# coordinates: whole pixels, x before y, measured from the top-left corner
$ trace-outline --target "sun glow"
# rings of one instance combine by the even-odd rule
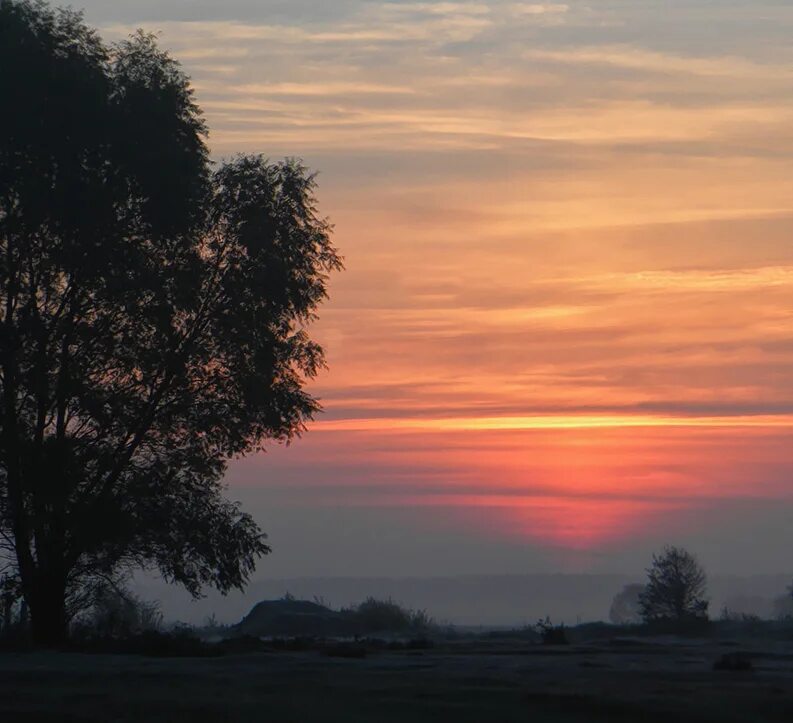
[[[287,12],[242,20],[163,21],[153,27],[194,77],[215,157],[258,148],[272,157],[300,154],[319,175],[320,211],[330,216],[346,264],[313,331],[328,351],[329,370],[311,387],[326,408],[297,445],[247,462],[246,484],[272,488],[286,506],[349,505],[384,515],[395,509],[443,511],[473,534],[584,548],[672,534],[675,521],[713,509],[713,535],[733,504],[747,509],[758,500],[793,504],[791,445],[793,438],[793,198],[790,9],[779,3],[726,4],[704,14],[701,3],[677,3],[662,15],[646,3],[525,3],[493,2],[333,3],[310,25]],[[118,25],[107,30],[123,37],[135,27]]]

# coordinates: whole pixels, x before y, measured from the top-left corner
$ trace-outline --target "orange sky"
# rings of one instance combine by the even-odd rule
[[[327,345],[330,370],[313,385],[328,411],[300,443],[234,467],[230,479],[235,488],[267,487],[269,504],[298,520],[312,508],[339,506],[387,519],[390,509],[442,515],[446,525],[477,538],[521,540],[530,546],[595,551],[627,549],[687,537],[696,523],[714,551],[731,533],[735,509],[762,504],[793,506],[793,212],[793,48],[793,8],[770,1],[700,0],[539,3],[501,2],[257,2],[237,0],[221,7],[164,2],[120,3],[112,10],[88,2],[88,19],[114,37],[140,25],[155,30],[192,75],[212,133],[210,143],[216,158],[239,151],[301,156],[319,171],[321,211],[331,216],[347,270],[336,278],[314,333]]]

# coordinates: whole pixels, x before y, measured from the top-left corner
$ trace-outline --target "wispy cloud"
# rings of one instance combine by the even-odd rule
[[[316,498],[315,487],[365,505],[472,508],[495,529],[576,547],[664,528],[689,500],[791,496],[790,428],[793,394],[793,210],[793,101],[793,52],[789,42],[793,12],[786,3],[682,0],[666,3],[570,2],[315,2],[143,3],[115,8],[89,0],[106,33],[120,38],[139,25],[157,32],[192,76],[210,128],[214,156],[257,150],[272,156],[301,155],[319,170],[321,209],[332,217],[348,268],[334,283],[316,333],[328,348],[330,369],[315,385],[328,412],[301,444],[300,458],[276,453],[267,461],[269,481],[289,480],[287,495]]]

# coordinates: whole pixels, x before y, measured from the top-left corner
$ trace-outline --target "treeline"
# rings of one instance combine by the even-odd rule
[[[242,621],[233,625],[221,624],[213,614],[200,626],[177,622],[165,623],[158,603],[143,600],[134,594],[126,586],[109,583],[94,588],[92,599],[70,624],[68,640],[72,643],[101,640],[121,640],[155,634],[203,639],[219,639],[240,636],[267,637],[284,636],[348,637],[381,634],[401,636],[423,636],[436,629],[436,624],[426,611],[407,607],[392,600],[369,597],[361,603],[333,610],[319,597],[312,601],[296,599],[288,593],[281,598],[259,602]],[[30,623],[25,602],[14,590],[5,596],[0,631],[0,639],[13,643],[25,643],[30,638]]]
[[[682,548],[667,545],[662,552],[653,556],[652,564],[647,570],[647,582],[627,584],[614,598],[609,613],[609,621],[615,625],[628,625],[668,623],[688,623],[710,619],[707,579],[705,571],[694,555]],[[771,607],[772,617],[778,620],[793,619],[793,582],[785,592],[774,599]],[[721,620],[748,621],[759,619],[757,615],[725,606],[721,610],[719,616]]]

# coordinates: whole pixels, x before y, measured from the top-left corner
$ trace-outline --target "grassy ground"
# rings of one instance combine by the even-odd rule
[[[153,659],[144,657],[66,653],[5,653],[0,656],[0,721],[234,721],[378,723],[440,721],[551,721],[558,723],[585,721],[673,721],[793,721],[793,644],[740,645],[752,657],[754,672],[713,672],[712,663],[725,652],[737,650],[736,644],[669,639],[611,640],[554,648],[510,640],[466,640],[445,643],[426,651],[377,652],[362,659],[337,659],[310,652],[257,653],[210,658]]]

